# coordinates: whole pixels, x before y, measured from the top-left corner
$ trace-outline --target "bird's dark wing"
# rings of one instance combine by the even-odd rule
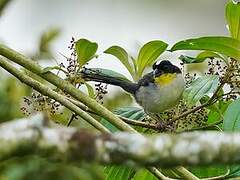
[[[151,72],[146,74],[138,81],[138,85],[141,86],[147,86],[150,84],[148,83],[153,83],[154,81],[153,72]]]

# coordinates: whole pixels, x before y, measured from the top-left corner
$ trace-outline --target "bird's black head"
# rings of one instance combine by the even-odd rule
[[[167,60],[164,60],[160,62],[156,62],[154,63],[152,68],[153,68],[155,76],[160,76],[161,74],[170,73],[181,73],[181,72],[180,68],[179,68],[171,63],[171,62]]]

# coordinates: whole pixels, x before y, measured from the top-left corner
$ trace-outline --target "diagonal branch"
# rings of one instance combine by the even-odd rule
[[[0,66],[2,67],[17,78],[22,82],[32,87],[36,90],[42,94],[50,97],[53,99],[54,99],[66,107],[77,114],[88,122],[94,127],[102,132],[109,133],[110,131],[100,123],[87,113],[78,107],[74,104],[70,102],[65,98],[63,98],[63,96],[52,90],[46,86],[43,85],[37,81],[26,75],[19,70],[14,67],[9,63],[0,58]]]

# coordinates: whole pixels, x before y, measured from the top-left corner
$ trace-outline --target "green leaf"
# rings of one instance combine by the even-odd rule
[[[232,37],[237,39],[240,40],[240,6],[239,4],[235,4],[231,1],[229,1],[226,6],[225,13],[226,20],[229,28],[230,33]]]
[[[95,95],[93,87],[89,84],[85,82],[84,83],[84,84],[86,87],[88,91],[88,95],[92,98],[94,98]]]
[[[83,73],[86,74],[88,74],[94,76],[94,74],[106,76],[114,78],[123,79],[121,80],[131,81],[128,79],[123,75],[115,71],[107,69],[99,68],[88,68],[86,69],[85,69]]]
[[[133,180],[157,180],[157,178],[147,170],[146,169],[142,169],[138,171],[136,171],[138,172],[134,175]]]
[[[195,63],[200,63],[205,61],[206,59],[211,58],[218,58],[223,59],[223,57],[216,53],[211,51],[204,51],[200,53],[195,57],[193,57],[181,55],[179,58],[182,62],[186,64]]]
[[[52,67],[47,67],[42,70],[42,72],[43,74],[48,72],[52,70],[57,70],[65,72],[63,73],[68,73],[64,71],[61,67],[57,66],[50,66]]]
[[[222,119],[223,114],[224,114],[228,107],[231,102],[232,101],[217,101],[219,102],[212,104],[214,105],[212,105],[207,108],[211,110],[210,111],[208,115],[208,124],[214,123],[215,122],[221,119]]]
[[[80,39],[76,42],[75,47],[76,47],[76,51],[78,58],[79,65],[82,66],[86,64],[88,62],[94,57],[98,47],[97,43],[89,41],[90,40],[84,39]]]
[[[200,53],[199,53],[196,58],[196,59],[204,61],[205,59],[210,58],[218,58],[223,59],[223,57],[217,53],[210,51],[204,51]]]
[[[141,48],[139,54],[138,53],[137,63],[138,71],[138,75],[140,78],[145,68],[150,65],[154,63],[154,62],[166,49],[168,45],[164,42],[159,40],[154,40],[156,41],[151,41],[147,43]]]
[[[111,46],[111,47],[104,51],[104,53],[113,55],[114,56],[119,59],[122,64],[128,69],[129,72],[133,77],[134,73],[133,69],[128,60],[128,54],[122,47],[118,46]]]
[[[226,176],[229,172],[229,167],[225,166],[213,166],[211,167],[194,167],[190,168],[190,171],[198,177],[201,178],[205,178],[218,177],[222,177]],[[223,178],[218,178],[221,179],[225,179]]]
[[[120,115],[127,118],[135,120],[141,120],[143,118],[144,114],[144,110],[140,108],[136,107],[125,107],[117,109],[114,113],[118,115]]]
[[[224,115],[223,128],[224,131],[239,132],[240,130],[240,98],[231,103],[228,107]],[[230,167],[230,172],[228,177],[230,178],[237,177],[240,175],[240,166],[238,165],[233,165],[231,166]]]
[[[193,81],[190,87],[186,88],[183,94],[184,99],[186,99],[186,101],[189,105],[193,105],[197,102],[203,97],[206,95],[208,95],[216,90],[218,86],[219,78],[217,75],[207,75],[209,76],[204,76],[200,77]]]
[[[240,131],[240,98],[236,100],[231,103],[228,107],[224,115],[223,127],[224,131]]]
[[[240,166],[238,165],[234,165],[230,166],[230,172],[228,176],[225,177],[227,178],[233,178],[240,177]]]
[[[104,171],[107,175],[106,174],[106,179],[104,180],[123,180],[132,179],[130,178],[134,175],[135,171],[133,168],[126,166],[107,166],[104,170]]]
[[[114,114],[122,116],[130,119],[137,120],[142,120],[144,116],[144,112],[143,109],[135,107],[123,107],[125,108],[120,108],[115,111],[114,110]],[[104,119],[102,119],[101,122],[106,127],[112,132],[114,132],[118,131],[118,128],[113,125],[106,120]]]
[[[181,41],[175,44],[171,49],[171,51],[182,50],[205,50],[217,52],[233,58],[240,59],[240,42],[239,40],[228,37],[215,36],[209,37],[204,37],[193,39],[189,39]]]
[[[59,36],[61,31],[60,30],[59,28],[52,28],[47,31],[45,33],[44,31],[40,38],[39,49],[39,53],[35,58],[39,59],[46,58],[52,58],[52,56],[53,56],[51,51],[51,47],[50,47],[53,41]]]

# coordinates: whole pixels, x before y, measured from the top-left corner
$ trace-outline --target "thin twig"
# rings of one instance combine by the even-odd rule
[[[122,116],[117,116],[120,118],[125,122],[132,125],[136,126],[140,126],[146,128],[157,130],[160,129],[154,124],[148,123],[140,121],[130,119]]]

